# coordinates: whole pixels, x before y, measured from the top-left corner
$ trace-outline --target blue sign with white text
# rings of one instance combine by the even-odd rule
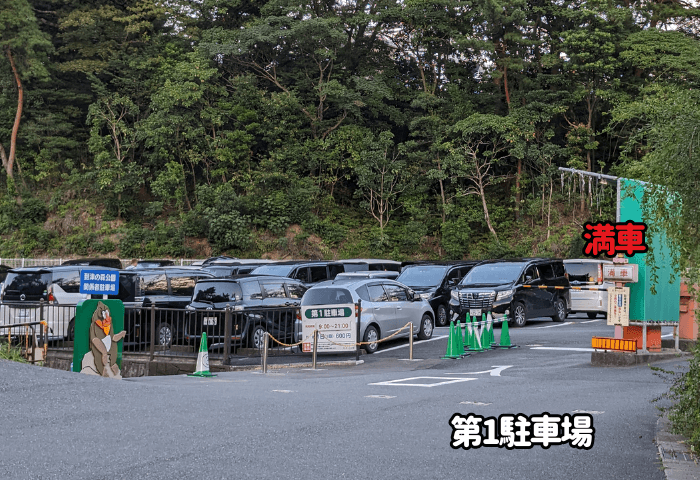
[[[91,270],[82,270],[80,278],[80,294],[90,294],[117,295],[119,288],[119,271]]]

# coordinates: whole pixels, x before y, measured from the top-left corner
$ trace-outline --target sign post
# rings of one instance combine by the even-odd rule
[[[303,340],[302,347],[302,352],[312,352],[312,344],[309,340],[314,330],[318,330],[319,334],[317,351],[326,353],[341,352],[348,352],[356,349],[356,313],[354,304],[345,304],[341,305],[318,305],[302,307],[302,336]]]

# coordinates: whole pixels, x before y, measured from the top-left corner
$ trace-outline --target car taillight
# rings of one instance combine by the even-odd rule
[[[602,264],[598,264],[598,279],[597,283],[598,285],[602,285],[603,281],[603,273]]]

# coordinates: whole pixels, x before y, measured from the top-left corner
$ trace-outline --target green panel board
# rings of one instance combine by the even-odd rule
[[[74,343],[73,364],[72,372],[81,372],[83,357],[91,351],[90,336],[91,327],[93,327],[93,317],[101,304],[108,309],[111,320],[111,328],[109,332],[110,335],[118,334],[124,330],[124,306],[122,300],[113,300],[109,299],[105,300],[90,299],[82,301],[78,304],[76,309]],[[121,370],[123,341],[117,341],[117,355],[116,364]]]
[[[636,254],[629,259],[629,263],[637,264],[639,269],[639,282],[629,284],[630,290],[630,321],[679,321],[680,293],[680,279],[677,274],[671,282],[674,275],[669,246],[664,237],[646,237],[646,243],[654,250],[655,261],[658,266],[656,272],[658,279],[655,285],[656,294],[651,294],[651,266],[648,262],[648,254]],[[620,179],[620,221],[625,222],[629,220],[639,222],[644,220],[641,203],[644,193],[644,187],[642,182],[628,179]]]

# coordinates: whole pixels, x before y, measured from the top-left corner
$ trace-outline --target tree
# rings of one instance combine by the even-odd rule
[[[27,0],[6,0],[0,8],[0,49],[7,60],[9,68],[9,75],[13,77],[17,98],[17,103],[9,141],[9,154],[6,150],[2,142],[7,140],[0,138],[0,157],[8,179],[8,186],[12,189],[14,178],[13,168],[17,158],[17,141],[24,101],[24,89],[23,80],[47,76],[47,71],[42,61],[46,52],[51,49],[51,44],[47,36],[39,29],[37,21],[31,6]]]
[[[391,218],[397,206],[397,198],[406,187],[406,164],[403,149],[394,145],[393,134],[385,131],[369,141],[354,168],[357,179],[358,191],[362,196],[363,200],[361,204],[372,216],[379,223],[381,240],[384,241],[384,228]]]
[[[508,117],[502,117],[494,115],[475,114],[455,124],[451,129],[455,138],[446,144],[449,154],[445,162],[445,168],[451,178],[457,181],[464,178],[468,181],[467,185],[462,187],[462,195],[479,195],[483,208],[485,221],[489,230],[498,242],[498,236],[491,222],[488,208],[486,191],[487,187],[498,184],[508,176],[498,172],[497,168],[505,159],[508,155],[508,150],[514,140],[512,119]]]

